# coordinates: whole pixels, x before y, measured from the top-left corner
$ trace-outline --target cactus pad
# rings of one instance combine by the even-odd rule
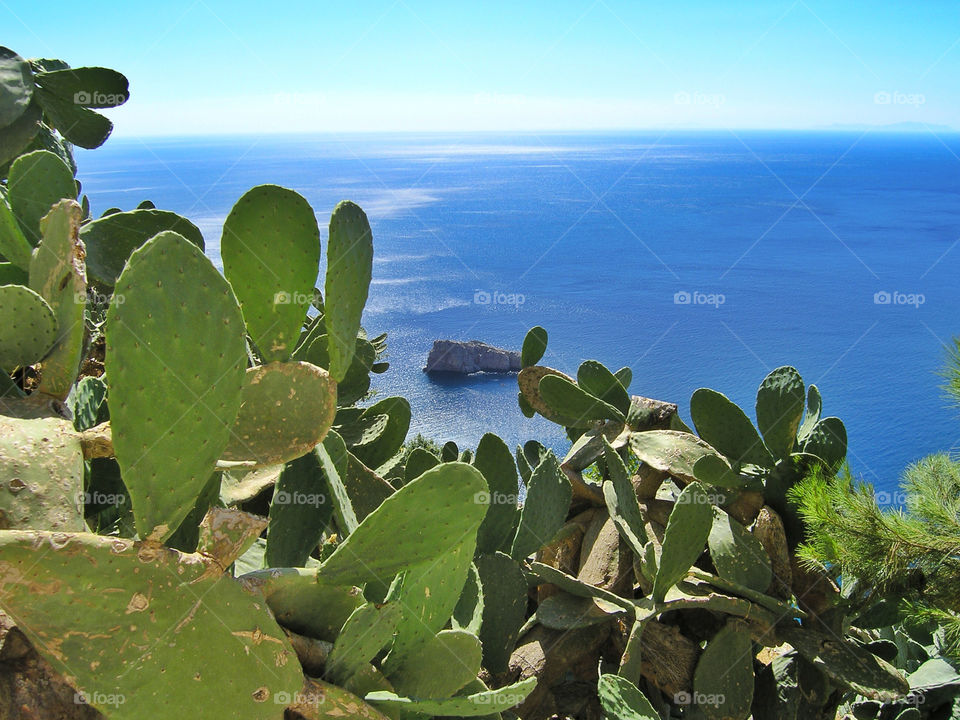
[[[158,545],[95,535],[4,531],[0,533],[0,591],[5,607],[47,660],[97,707],[97,697],[124,696],[118,707],[100,706],[103,711],[134,720],[143,720],[179,713],[186,707],[203,716],[216,716],[226,697],[230,697],[230,716],[243,720],[271,720],[277,716],[274,695],[299,691],[304,679],[291,645],[268,611],[202,555],[184,554]]]
[[[700,388],[693,393],[690,403],[690,413],[698,434],[704,440],[732,461],[739,463],[750,463],[766,467],[772,466],[773,460],[753,424],[742,409],[722,394],[707,388]]]
[[[607,717],[619,720],[659,720],[660,715],[653,707],[645,695],[631,682],[627,679],[618,675],[608,674],[602,674],[599,679],[597,688],[600,701]]]
[[[573,494],[570,482],[564,474],[552,452],[548,452],[533,471],[531,475],[524,504],[520,512],[518,527],[511,546],[510,556],[517,560],[522,560],[550,541],[566,520]]]
[[[487,486],[480,472],[471,466],[460,463],[447,463],[429,470],[388,498],[358,526],[337,548],[318,570],[318,581],[328,584],[363,584],[367,582],[387,582],[400,571],[445,554],[462,542],[465,536],[476,532],[487,510],[486,496]]]
[[[757,424],[767,447],[776,459],[783,459],[793,452],[799,427],[804,414],[805,401],[804,384],[799,372],[791,366],[782,366],[770,372],[759,387],[756,402]]]
[[[69,421],[59,418],[16,419],[0,416],[0,528],[46,530],[66,532],[82,531],[86,529],[83,517],[83,490],[84,462],[79,436]]]
[[[662,545],[662,551],[653,589],[653,597],[658,602],[663,600],[668,590],[684,577],[703,551],[713,524],[713,512],[708,495],[698,482],[693,482],[686,486],[677,499],[668,520]]]
[[[509,709],[521,704],[536,688],[537,680],[534,676],[517,683],[494,690],[489,690],[443,699],[421,699],[401,697],[389,691],[378,691],[366,694],[365,701],[388,708],[431,716],[454,717],[481,717]]]
[[[523,342],[521,352],[521,367],[526,368],[536,365],[542,358],[545,353],[547,347],[548,337],[547,331],[543,328],[539,326],[535,326],[528,331]]]
[[[0,369],[9,372],[19,366],[32,364],[40,360],[52,347],[57,338],[57,322],[53,311],[47,302],[37,293],[24,286],[18,285],[0,286]]]
[[[714,448],[696,436],[689,433],[675,430],[651,430],[631,434],[629,442],[631,451],[643,462],[658,470],[666,472],[686,483],[695,481],[694,465],[704,456],[718,454]]]
[[[759,592],[765,592],[771,582],[772,574],[770,559],[760,541],[743,526],[723,511],[717,508],[708,540],[711,558],[720,576],[725,579]]]
[[[134,251],[115,288],[125,301],[110,304],[106,321],[106,367],[110,382],[110,405],[114,450],[133,503],[137,530],[143,539],[153,535],[165,540],[179,525],[206,485],[229,438],[240,404],[246,358],[242,318],[230,286],[197,247],[178,234],[164,231]]]
[[[444,630],[435,635],[395,671],[387,676],[397,691],[413,697],[430,698],[441,698],[450,697],[478,675],[481,667],[481,644],[477,636],[462,630]]]
[[[307,362],[276,362],[248,369],[243,383],[242,402],[227,445],[221,459],[229,461],[253,461],[259,466],[283,463],[301,456],[321,442],[332,424],[336,408],[336,386],[326,371]]]
[[[61,200],[40,222],[42,238],[30,262],[30,286],[48,302],[58,322],[58,332],[54,347],[43,360],[40,391],[62,400],[66,398],[77,376],[83,349],[85,333],[84,313],[86,297],[85,249],[78,236],[81,214],[80,206],[74,200]]]
[[[355,674],[367,666],[379,652],[390,644],[401,620],[403,609],[400,603],[390,602],[380,605],[366,603],[355,610],[346,621],[335,642],[326,663],[325,670],[325,677],[333,682],[342,685]]]
[[[221,244],[224,273],[236,292],[249,333],[266,361],[283,361],[290,357],[298,340],[319,270],[320,248],[319,231],[315,215],[308,202],[296,192],[274,185],[260,185],[246,192],[233,207],[224,223]]]
[[[331,216],[329,228],[327,266],[324,290],[325,308],[325,322],[327,330],[330,361],[330,373],[338,382],[344,378],[350,366],[355,348],[355,339],[360,328],[363,309],[367,299],[372,272],[373,253],[372,234],[366,215],[360,207],[350,201],[343,201],[336,206]]]
[[[18,157],[10,167],[8,181],[8,196],[11,208],[27,241],[35,247],[40,239],[40,220],[49,212],[51,207],[63,198],[74,199],[77,194],[77,187],[71,169],[55,154],[46,150],[37,150]]]
[[[746,720],[750,715],[754,688],[753,649],[748,625],[739,621],[730,620],[707,644],[699,659],[694,674],[693,685],[697,714],[709,720]]]
[[[33,248],[24,235],[5,197],[0,197],[0,255],[11,261],[13,265],[23,270],[28,269]]]
[[[492,553],[502,547],[515,523],[518,510],[519,489],[517,468],[513,456],[508,447],[498,436],[488,433],[482,437],[477,447],[474,465],[484,476],[488,484],[490,496],[490,507],[479,530],[477,546],[479,553]],[[407,461],[407,467],[410,467],[413,453]]]
[[[577,384],[585,391],[618,409],[622,414],[626,414],[630,411],[631,400],[625,388],[617,377],[607,368],[596,360],[587,360],[580,365],[577,375]]]
[[[134,211],[113,213],[87,223],[81,227],[80,236],[86,247],[88,273],[91,279],[105,286],[112,287],[116,282],[132,252],[151,238],[164,231],[170,231],[178,233],[202,250],[206,247],[200,230],[189,220],[173,212],[153,209],[139,209]]]

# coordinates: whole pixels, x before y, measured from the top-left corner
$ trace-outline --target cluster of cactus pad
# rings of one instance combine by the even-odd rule
[[[534,440],[513,452],[497,435],[485,434],[475,449],[404,450],[412,410],[401,396],[370,401],[371,374],[384,372],[385,335],[369,338],[360,324],[374,264],[371,228],[364,212],[352,202],[339,203],[330,217],[323,292],[316,288],[323,247],[314,209],[295,191],[272,185],[257,186],[239,198],[222,227],[222,274],[205,255],[203,235],[188,219],[146,203],[93,218],[74,175],[69,143],[94,148],[109,135],[109,123],[91,109],[100,97],[126,98],[126,79],[102,68],[70,69],[58,61],[27,61],[0,48],[0,276],[0,607],[56,671],[105,718],[171,717],[188,707],[203,717],[272,718],[548,718],[557,714],[653,720],[687,705],[683,717],[735,718],[825,717],[853,692],[863,706],[894,701],[910,690],[864,616],[848,613],[857,589],[840,592],[827,570],[800,564],[793,555],[804,531],[787,493],[811,469],[835,473],[847,454],[842,421],[822,416],[820,392],[788,366],[770,372],[757,392],[756,424],[723,394],[702,388],[690,400],[693,430],[679,418],[676,405],[629,394],[633,373],[587,360],[573,377],[539,364],[547,349],[547,331],[534,327],[523,340],[519,408],[564,426],[572,445],[562,459]],[[90,363],[93,341],[103,336],[104,364]]]

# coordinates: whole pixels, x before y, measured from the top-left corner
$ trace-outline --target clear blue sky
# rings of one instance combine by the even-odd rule
[[[0,0],[0,42],[27,56],[57,56],[75,65],[105,65],[125,72],[131,80],[131,102],[112,113],[119,135],[332,130],[521,130],[673,127],[790,128],[911,122],[960,126],[960,3],[953,1],[726,0],[657,2],[615,0],[489,1],[366,0],[339,2],[181,0],[113,2]]]

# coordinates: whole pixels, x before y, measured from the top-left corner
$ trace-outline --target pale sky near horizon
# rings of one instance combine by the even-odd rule
[[[125,72],[132,84],[129,104],[108,113],[116,124],[116,136],[345,131],[591,130],[661,128],[817,128],[835,125],[882,125],[906,122],[960,128],[960,3],[931,0],[916,3],[809,0],[652,3],[620,0],[570,0],[468,3],[421,0],[362,0],[352,3],[171,0],[161,3],[0,0],[0,43],[27,57],[59,57],[74,65],[103,65]]]

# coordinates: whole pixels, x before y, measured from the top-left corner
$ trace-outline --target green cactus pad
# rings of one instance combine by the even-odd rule
[[[403,616],[397,628],[397,636],[390,654],[382,667],[388,677],[397,670],[435,634],[446,626],[458,602],[469,574],[476,544],[474,535],[470,535],[462,542],[443,555],[410,568],[404,574],[397,598],[403,609]]]
[[[636,612],[634,603],[611,592],[584,582],[557,569],[543,563],[535,562],[530,564],[530,572],[543,582],[555,585],[562,590],[578,597],[594,598],[622,608],[631,613]]]
[[[537,686],[537,679],[532,677],[522,681],[494,690],[473,693],[469,695],[438,699],[406,698],[385,690],[369,693],[364,699],[369,702],[382,707],[439,717],[481,717],[506,710],[521,704]]]
[[[281,625],[299,634],[327,642],[335,641],[348,617],[359,607],[365,603],[360,588],[347,585],[330,586],[317,583],[317,569],[289,568],[272,568],[250,572],[237,578],[244,587],[263,596],[271,611]]]
[[[700,388],[693,393],[690,403],[690,414],[700,437],[733,462],[744,464],[749,463],[771,468],[773,459],[752,423],[742,409],[721,393],[705,388]]]
[[[0,261],[0,286],[5,285],[29,285],[29,276],[27,272],[10,262],[4,262]],[[2,249],[0,249],[0,254],[2,254]]]
[[[5,196],[0,196],[0,254],[17,267],[25,271],[28,269],[33,248],[21,230]]]
[[[410,697],[431,698],[445,698],[453,695],[478,675],[481,667],[481,641],[473,634],[460,630],[444,630],[433,636],[393,672],[388,674],[388,678],[396,690]]]
[[[804,383],[798,371],[791,366],[782,366],[770,372],[761,384],[758,390],[756,404],[757,424],[767,447],[777,461],[786,457],[794,450],[797,433],[804,414],[805,400]]]
[[[743,526],[722,510],[716,509],[708,541],[711,558],[720,576],[725,579],[759,592],[766,592],[772,578],[772,572],[770,560],[760,541]]]
[[[346,621],[327,659],[325,670],[325,677],[332,682],[342,685],[371,662],[379,652],[390,644],[401,620],[404,610],[399,602],[389,602],[381,605],[366,603],[355,610]]]
[[[722,456],[709,454],[701,457],[694,463],[693,473],[697,480],[715,487],[735,489],[744,487],[749,481],[736,473]]]
[[[693,687],[698,715],[711,720],[746,720],[750,715],[754,689],[753,650],[749,627],[739,621],[730,621],[708,642],[698,661],[694,674]]]
[[[350,464],[350,457],[343,440],[335,431],[331,430],[324,439],[323,443],[313,450],[317,456],[329,496],[335,521],[343,537],[349,535],[360,524],[344,481],[348,476]]]
[[[694,471],[694,464],[704,456],[718,454],[714,448],[696,436],[686,432],[674,430],[652,430],[630,434],[629,447],[640,460],[658,470],[666,472],[686,483],[697,481]]]
[[[24,286],[18,285],[0,286],[0,369],[9,372],[19,366],[29,365],[38,361],[49,351],[56,341],[57,333],[57,322],[53,311],[49,305],[39,294]]]
[[[32,98],[34,85],[33,74],[30,68],[30,64],[16,53],[4,47],[0,49],[0,128],[6,128],[19,118],[26,110]]]
[[[653,707],[645,695],[631,682],[625,678],[618,675],[608,674],[602,674],[599,679],[597,688],[600,702],[607,716],[619,720],[660,720],[660,715]]]
[[[62,400],[66,398],[76,379],[82,355],[85,333],[84,312],[86,301],[85,249],[78,236],[81,217],[81,207],[73,200],[60,200],[40,222],[42,239],[33,255],[30,265],[30,286],[48,302],[58,322],[58,332],[54,347],[43,360],[40,391]]]
[[[847,433],[843,423],[838,417],[828,417],[816,422],[803,445],[803,452],[816,456],[825,462],[829,468],[836,471],[845,459],[847,450]]]
[[[74,199],[77,194],[77,187],[71,169],[55,154],[46,150],[37,150],[18,157],[11,165],[8,178],[8,197],[11,208],[27,241],[34,247],[41,241],[40,220],[50,211],[51,207],[62,199]]]
[[[287,360],[296,346],[319,270],[320,250],[319,230],[314,212],[307,201],[294,191],[274,185],[260,185],[246,192],[233,207],[224,223],[221,244],[224,273],[236,292],[249,333],[266,362]]]
[[[909,692],[908,682],[894,667],[863,647],[846,640],[805,628],[785,628],[782,633],[778,630],[778,637],[793,646],[798,653],[835,681],[868,698],[883,702],[892,701]]]
[[[336,386],[326,371],[307,362],[274,362],[270,364],[247,369],[243,385],[241,406],[221,459],[228,461],[252,461],[258,466],[278,464],[292,460],[308,452],[321,442],[332,424],[336,409]]]
[[[129,84],[125,76],[114,70],[101,67],[81,67],[37,73],[36,77],[37,85],[56,95],[70,98],[79,106],[89,108],[109,108],[121,105],[129,98]]]
[[[645,529],[645,523],[638,504],[636,492],[630,479],[622,459],[613,447],[604,438],[604,454],[609,476],[603,483],[603,492],[608,511],[621,536],[633,552],[636,558],[644,558],[644,548],[648,540]]]
[[[327,496],[327,489],[323,481],[319,459],[315,453],[309,453],[287,463],[277,480],[270,506],[265,560],[269,567],[304,567],[309,557],[322,539],[324,530],[329,525],[332,515],[332,504]]]
[[[471,564],[465,584],[451,618],[452,629],[461,629],[479,635],[482,623],[482,615],[484,602],[482,589],[478,571],[475,564]]]
[[[661,602],[669,589],[684,577],[703,551],[713,524],[713,509],[706,491],[698,482],[693,482],[686,486],[677,499],[669,517],[664,536],[661,555],[653,590],[653,596],[656,601]]]
[[[0,536],[0,591],[5,607],[42,655],[100,710],[134,720],[145,720],[181,713],[185,707],[203,716],[215,716],[229,696],[231,717],[247,720],[276,720],[275,694],[299,691],[304,679],[293,648],[268,611],[206,557],[183,553],[154,544],[82,533],[74,534],[1,531]],[[115,708],[96,699],[123,695],[123,701]]]
[[[575,419],[563,417],[546,404],[540,394],[539,385],[543,377],[547,375],[553,375],[563,378],[572,383],[575,379],[557,370],[543,366],[534,365],[522,369],[518,375],[517,379],[520,392],[524,400],[533,410],[552,422],[562,425]]]
[[[548,335],[546,330],[539,326],[535,326],[528,331],[523,341],[521,352],[521,367],[524,368],[534,366],[541,360],[545,353],[548,341]]]
[[[74,102],[74,98],[61,96],[37,86],[35,96],[47,117],[69,143],[88,149],[95,149],[104,143],[112,131],[114,125],[107,118]]]
[[[114,450],[132,500],[138,533],[142,539],[153,536],[164,540],[179,526],[206,485],[227,442],[240,405],[246,356],[242,319],[230,286],[197,247],[178,234],[164,231],[135,251],[117,282],[116,295],[125,301],[111,303],[106,317],[106,369],[110,382],[110,405]]]
[[[474,465],[483,475],[488,484],[490,495],[490,507],[478,533],[477,549],[480,554],[492,553],[502,547],[515,523],[518,512],[519,485],[516,464],[508,446],[496,435],[489,433],[482,437],[477,447]],[[409,468],[410,458],[407,462]]]
[[[405,461],[403,483],[408,484],[423,473],[439,464],[440,460],[431,452],[423,448],[417,447],[412,450]]]
[[[572,498],[572,486],[560,467],[552,452],[548,452],[533,471],[531,475],[524,504],[520,512],[518,527],[511,546],[510,556],[516,560],[522,560],[550,541],[566,520]]]
[[[164,231],[176,232],[203,250],[205,246],[201,232],[192,222],[174,212],[151,209],[143,209],[126,212],[118,212],[107,215],[81,226],[80,236],[86,247],[88,273],[91,279],[104,286],[113,287],[131,254],[151,238]]]
[[[802,446],[815,426],[819,421],[822,413],[822,399],[819,390],[816,385],[811,384],[807,389],[806,411],[797,435],[798,442]]]
[[[580,365],[577,375],[577,385],[588,393],[614,407],[625,415],[629,412],[631,402],[630,397],[617,377],[607,368],[596,360],[587,360]]]
[[[538,622],[545,627],[552,629],[565,630],[591,626],[609,622],[616,616],[625,612],[621,607],[593,598],[584,598],[561,592],[548,597],[538,605],[536,617]]]
[[[16,419],[0,416],[0,528],[46,530],[65,532],[77,532],[87,530],[83,518],[84,462],[79,436],[69,421],[59,418]]]
[[[72,396],[71,410],[74,418],[74,425],[78,431],[86,430],[105,420],[106,408],[105,402],[107,390],[106,384],[100,377],[86,376],[79,381]]]
[[[615,407],[593,396],[582,389],[575,383],[554,375],[546,375],[540,380],[539,393],[544,403],[554,411],[557,415],[566,419],[569,427],[587,427],[591,422],[608,419],[621,422],[625,422],[625,415]]]
[[[467,695],[443,699],[429,699],[407,698],[388,691],[378,691],[366,694],[365,700],[379,706],[431,716],[455,718],[480,717],[507,710],[522,703],[536,687],[538,681],[534,676],[517,683],[494,690],[481,691]]]
[[[402,447],[407,435],[411,420],[411,409],[408,401],[402,397],[387,397],[366,408],[361,416],[361,422],[364,418],[381,414],[387,416],[388,420],[383,432],[377,437],[375,441],[353,449],[353,453],[369,468],[378,468],[395,455]]]
[[[338,382],[344,378],[351,364],[364,306],[367,299],[372,272],[373,253],[372,234],[366,215],[360,207],[350,201],[343,201],[336,206],[331,216],[329,228],[327,266],[324,290],[325,308],[324,318],[327,329],[331,374]]]
[[[347,462],[345,474],[341,476],[341,481],[350,500],[357,519],[361,521],[380,506],[384,500],[394,494],[394,488],[351,453],[347,451],[346,458]]]
[[[318,581],[328,584],[363,584],[369,582],[387,582],[400,571],[438,557],[460,544],[465,536],[476,532],[487,510],[486,498],[487,486],[480,472],[471,466],[460,463],[446,463],[430,470],[389,497],[356,528],[321,566],[318,572]]]

